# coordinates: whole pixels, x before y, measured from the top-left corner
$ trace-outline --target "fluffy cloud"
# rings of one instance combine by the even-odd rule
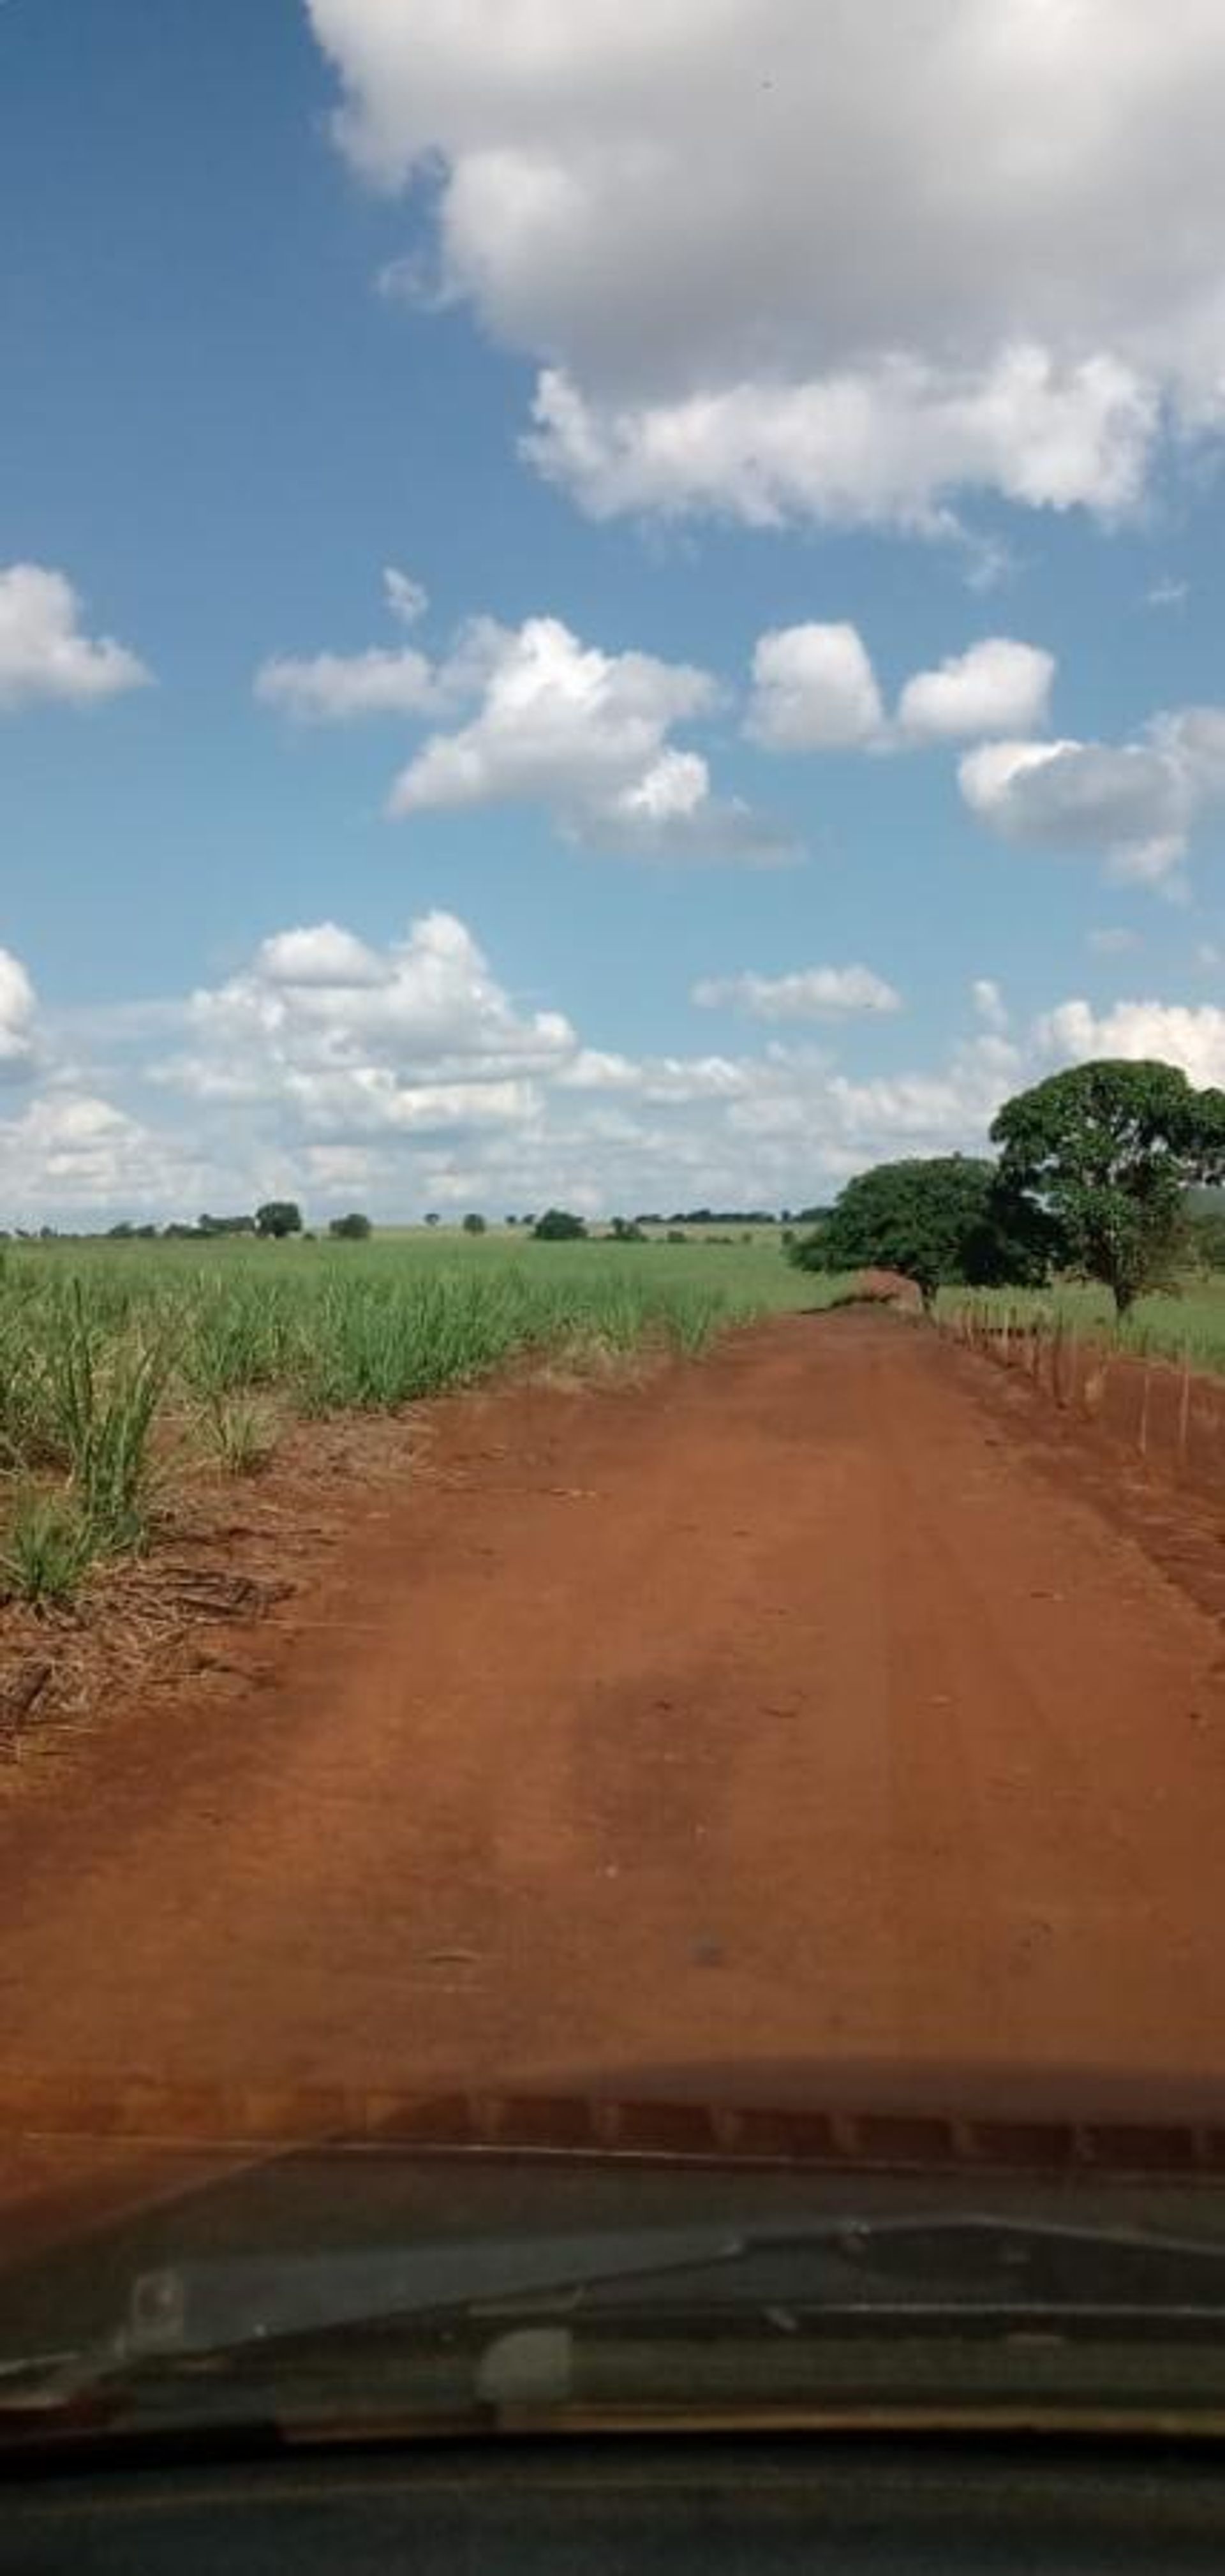
[[[578,639],[557,617],[533,617],[511,630],[488,618],[473,621],[442,677],[448,690],[478,693],[476,712],[465,725],[430,737],[397,778],[389,805],[395,815],[519,802],[544,804],[566,837],[592,845],[662,855],[732,855],[767,858],[785,854],[788,840],[742,805],[713,795],[706,759],[667,740],[672,727],[712,711],[719,693],[708,673],[635,651],[611,655]]]
[[[27,562],[0,569],[0,713],[41,701],[88,705],[148,683],[150,675],[136,655],[110,637],[91,638],[80,629],[81,600],[64,573]]]
[[[765,747],[779,752],[863,746],[877,737],[883,725],[883,711],[871,660],[858,632],[850,623],[807,623],[761,635],[753,656],[753,689],[746,720],[747,733]]]
[[[772,1037],[760,1052],[639,1056],[583,1045],[560,1013],[517,1011],[463,923],[435,912],[383,951],[334,922],[289,929],[266,938],[243,974],[194,995],[179,1010],[182,1045],[156,1073],[162,1099],[177,1092],[190,1104],[193,1134],[230,1139],[231,1171],[280,1172],[278,1186],[360,1198],[389,1214],[427,1205],[521,1205],[556,1197],[588,1209],[774,1194],[781,1199],[834,1181],[899,1140],[905,1151],[974,1138],[985,1126],[1015,1056],[1003,1040],[986,1032],[965,1041],[943,1068],[860,1082],[837,1069],[825,1051]],[[724,1001],[774,1026],[809,1017],[833,1021],[895,1009],[893,990],[865,967],[811,969],[774,979],[747,975],[697,988],[700,1002]]]
[[[1006,839],[1050,848],[1094,850],[1107,857],[1109,873],[1120,880],[1168,886],[1186,853],[1189,835],[1199,815],[1225,799],[1225,707],[1194,706],[1152,718],[1138,739],[1115,745],[1063,740],[1036,742],[1008,740],[984,744],[964,755],[959,768],[960,791],[973,812]]]
[[[427,296],[468,300],[492,336],[543,361],[532,453],[590,509],[710,509],[761,522],[800,514],[936,526],[953,492],[983,488],[1034,506],[1127,509],[1139,496],[1168,408],[1191,429],[1220,427],[1225,174],[1215,129],[1225,61],[1225,20],[1215,0],[1076,0],[942,0],[898,14],[883,49],[874,13],[830,0],[671,0],[651,11],[596,0],[576,11],[519,0],[458,12],[450,0],[308,0],[312,23],[342,82],[341,143],[375,185],[430,187],[436,255],[413,272]]]
[[[5,1222],[179,1215],[291,1193],[318,1211],[353,1202],[386,1219],[475,1205],[497,1212],[560,1201],[595,1213],[690,1204],[802,1203],[890,1155],[982,1149],[1000,1100],[1055,1065],[1101,1054],[1165,1056],[1200,1081],[1225,1081],[1225,1009],[1173,1000],[1062,1001],[1027,1025],[1016,1023],[994,978],[974,982],[970,1027],[947,1047],[893,1071],[861,1071],[838,1060],[834,1027],[822,1028],[820,1045],[787,1024],[811,1010],[834,1024],[848,1004],[885,1010],[887,989],[864,968],[717,980],[710,990],[767,1023],[759,1043],[734,1051],[639,1055],[583,1043],[560,1012],[522,1009],[499,982],[468,928],[451,914],[431,912],[385,948],[334,922],[292,926],[266,937],[242,973],[181,1000],[61,1019],[60,1039],[88,1047],[88,1071],[43,1057],[29,1104],[0,1124],[0,1214]],[[28,1021],[21,981],[0,977],[10,1024]],[[174,1031],[170,1053],[150,1072],[152,1030]]]
[[[1056,666],[1054,656],[1045,650],[1008,637],[985,637],[933,669],[916,673],[903,685],[895,718],[887,718],[870,655],[858,630],[847,622],[809,622],[763,634],[756,645],[744,731],[763,748],[779,751],[896,748],[994,733],[1024,734],[1045,722]]]
[[[692,987],[691,1000],[700,1008],[730,1008],[765,1022],[846,1017],[859,1014],[878,1015],[900,1009],[900,995],[883,978],[861,964],[842,967],[813,967],[769,977],[750,971],[726,977],[701,979]]]
[[[319,924],[289,930],[269,936],[257,950],[256,976],[269,986],[338,992],[384,984],[394,976],[395,968],[347,929],[329,920]]]
[[[1200,804],[1225,795],[1225,707],[1198,705],[1155,717],[1149,730],[1156,747],[1168,758],[1184,779],[1189,797]]]
[[[386,810],[394,818],[512,803],[542,805],[562,837],[592,848],[648,857],[783,862],[800,855],[793,833],[741,800],[717,793],[704,752],[673,740],[674,729],[712,717],[723,695],[710,672],[635,650],[613,653],[583,642],[559,617],[538,614],[513,629],[483,614],[466,620],[451,650],[436,661],[412,646],[269,659],[255,675],[256,696],[301,719],[335,723],[366,715],[449,718],[428,735],[394,779]],[[768,752],[895,749],[1010,727],[1019,733],[1043,720],[1056,667],[1050,652],[1009,637],[988,637],[905,682],[895,718],[887,716],[868,648],[849,621],[809,621],[763,633],[757,640],[742,728],[749,739]],[[1028,795],[1011,791],[1026,764],[1093,747],[1008,740],[987,745],[962,766],[962,792],[984,819],[1017,838],[1036,837]],[[1164,778],[1225,784],[1225,718],[1209,707],[1162,720],[1147,757],[1150,770]],[[1119,848],[1120,865],[1153,878],[1173,865],[1182,849],[1151,834]],[[1081,839],[1102,838],[1088,812],[1077,827]]]
[[[184,1010],[184,1046],[157,1067],[157,1080],[200,1101],[287,1105],[304,1127],[339,1143],[382,1130],[411,1132],[518,1114],[526,1095],[521,1086],[568,1063],[577,1044],[566,1018],[554,1012],[517,1013],[466,927],[452,915],[436,910],[415,922],[406,936],[384,951],[373,950],[334,922],[290,930],[265,940],[246,972],[192,995]]]
[[[1047,651],[1012,639],[993,636],[976,643],[961,655],[946,658],[937,669],[916,673],[903,687],[898,708],[898,723],[903,735],[915,740],[938,740],[983,734],[1022,735],[1045,724],[1055,669],[1054,657]]]
[[[450,652],[436,661],[410,646],[270,659],[255,674],[256,697],[301,719],[332,723],[369,715],[452,719],[424,741],[393,782],[387,809],[392,817],[510,803],[540,804],[567,840],[631,855],[776,863],[799,855],[793,836],[737,799],[716,794],[704,754],[669,739],[673,727],[712,714],[720,697],[714,680],[702,670],[635,651],[612,654],[582,642],[562,620],[541,614],[512,629],[486,615],[467,620]],[[421,613],[426,596],[404,576],[390,570],[385,576],[389,606],[401,619]]]
[[[68,1088],[50,1090],[32,1100],[17,1117],[0,1120],[0,1205],[5,1225],[35,1225],[52,1217],[90,1224],[137,1211],[163,1216],[193,1207],[210,1182],[222,1181],[224,1167],[207,1165],[184,1138],[154,1130],[104,1098]]]
[[[848,526],[881,523],[933,537],[961,533],[950,502],[958,492],[995,492],[1018,504],[1064,509],[1080,503],[1113,515],[1137,504],[1156,430],[1157,401],[1131,371],[1103,358],[1062,369],[1040,348],[1009,348],[979,374],[949,373],[926,363],[887,357],[874,369],[791,386],[751,381],[652,404],[590,401],[560,370],[542,372],[522,450],[545,478],[566,488],[590,516],[602,520],[625,512],[723,515],[762,529],[809,517]]]
[[[351,656],[323,652],[309,658],[273,657],[265,661],[255,676],[255,693],[261,701],[307,722],[342,722],[365,716],[416,716],[434,712],[439,704],[438,684],[430,658],[414,648],[373,648]]]
[[[1195,1086],[1225,1086],[1225,1010],[1210,1004],[1195,1006],[1151,1000],[1121,1001],[1099,1015],[1084,999],[1070,999],[1042,1017],[1034,1031],[1038,1047],[1065,1062],[1079,1062],[1102,1058],[1157,1059],[1180,1067]]]
[[[1041,847],[1102,852],[1117,879],[1156,884],[1170,877],[1185,855],[1187,834],[1203,789],[1178,750],[1147,741],[1114,746],[1065,740],[1045,743],[1000,742],[983,745],[963,756],[958,772],[962,795],[974,814],[1005,839]]]
[[[450,703],[446,676],[420,649],[372,647],[351,656],[328,651],[305,657],[273,656],[265,660],[255,675],[256,698],[303,722],[342,723],[366,716],[420,717],[435,714]],[[392,566],[383,571],[384,602],[389,615],[402,627],[418,622],[429,605],[425,587]]]
[[[33,987],[24,965],[8,950],[0,948],[0,1082],[23,1077],[33,1069],[36,1049],[35,1031],[36,1001]]]
[[[535,616],[513,631],[482,620],[475,634],[474,670],[483,684],[481,705],[471,722],[455,732],[435,734],[402,773],[393,792],[392,807],[398,813],[512,800],[542,801],[579,814],[646,780],[658,760],[670,725],[710,710],[715,694],[709,675],[689,666],[667,664],[641,652],[612,655],[582,644],[558,618]]]

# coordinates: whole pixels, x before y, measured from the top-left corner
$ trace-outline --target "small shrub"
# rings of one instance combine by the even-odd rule
[[[37,1609],[64,1606],[72,1601],[88,1568],[94,1549],[89,1525],[77,1501],[68,1492],[46,1493],[28,1487],[19,1492],[0,1555],[0,1586],[6,1599],[20,1600]]]
[[[144,1544],[151,1430],[169,1371],[168,1354],[161,1341],[135,1342],[108,1338],[89,1318],[80,1281],[75,1279],[46,1358],[45,1387],[49,1415],[63,1457],[70,1470],[74,1492],[96,1553],[117,1553]]]
[[[205,1451],[220,1472],[231,1477],[252,1476],[261,1473],[270,1463],[276,1444],[276,1426],[267,1408],[243,1397],[216,1396],[205,1408],[199,1420]]]

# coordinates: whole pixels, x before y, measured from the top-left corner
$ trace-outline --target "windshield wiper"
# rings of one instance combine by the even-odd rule
[[[1145,2231],[965,2214],[845,2215],[804,2225],[712,2225],[505,2239],[488,2237],[322,2256],[191,2261],[134,2278],[126,2319],[102,2342],[46,2362],[0,2364],[0,2417],[51,2406],[118,2378],[222,2355],[432,2319],[441,2323],[507,2316],[642,2317],[767,2312],[781,2301],[811,2325],[1024,2325],[1225,2329],[1225,2243]]]

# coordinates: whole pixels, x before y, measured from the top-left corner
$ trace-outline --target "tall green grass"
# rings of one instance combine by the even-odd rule
[[[523,1354],[615,1363],[646,1347],[695,1358],[720,1331],[777,1307],[822,1302],[785,1260],[777,1238],[750,1245],[621,1246],[435,1242],[421,1238],[363,1245],[149,1245],[16,1247],[0,1254],[0,1590],[46,1603],[67,1598],[91,1562],[144,1547],[155,1508],[157,1477],[169,1448],[230,1474],[253,1473],[266,1462],[278,1418],[389,1410],[476,1381]]]
[[[937,1316],[950,1319],[961,1312],[987,1329],[1052,1332],[1057,1329],[1134,1354],[1183,1362],[1210,1373],[1225,1373],[1225,1284],[1194,1280],[1178,1292],[1156,1294],[1140,1299],[1126,1317],[1117,1318],[1106,1290],[1069,1284],[1042,1291],[948,1289],[937,1300]]]

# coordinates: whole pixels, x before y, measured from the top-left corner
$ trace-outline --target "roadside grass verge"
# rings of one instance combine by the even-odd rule
[[[1124,1319],[1115,1316],[1107,1291],[1069,1283],[1044,1291],[943,1289],[937,1300],[937,1321],[963,1316],[985,1331],[1070,1335],[1130,1355],[1182,1362],[1208,1373],[1225,1374],[1225,1286],[1195,1278],[1176,1291],[1142,1297]]]

